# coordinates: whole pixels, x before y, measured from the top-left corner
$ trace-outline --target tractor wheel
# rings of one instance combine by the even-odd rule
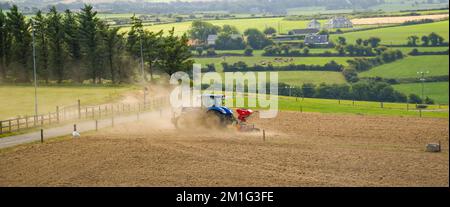
[[[205,122],[205,126],[212,129],[222,129],[226,127],[225,118],[225,116],[219,112],[215,111],[208,111],[206,115]]]
[[[190,127],[189,125],[190,125],[189,121],[187,120],[186,116],[181,116],[179,117],[174,119],[173,122],[173,123],[177,129],[186,129]]]

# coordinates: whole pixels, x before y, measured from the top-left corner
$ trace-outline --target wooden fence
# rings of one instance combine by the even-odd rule
[[[129,104],[123,103],[109,104],[105,104],[93,106],[83,106],[80,100],[78,100],[77,104],[61,107],[57,106],[55,112],[53,112],[32,116],[24,116],[13,119],[4,120],[0,120],[0,134],[4,134],[8,133],[17,132],[38,127],[50,126],[75,120],[96,120],[109,117],[139,112],[150,111],[161,108],[168,105],[169,101],[168,97],[162,97],[160,98],[151,99],[142,103],[137,103]]]

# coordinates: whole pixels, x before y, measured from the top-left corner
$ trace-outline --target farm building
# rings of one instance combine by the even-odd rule
[[[189,39],[188,43],[186,43],[190,46],[197,46],[201,45],[201,42],[199,40],[195,39]]]
[[[305,40],[304,39],[305,44],[309,45],[320,44],[328,44],[328,35],[323,35],[314,34],[310,35],[306,35]]]
[[[344,17],[332,17],[334,18],[330,19],[326,25],[326,27],[330,29],[339,28],[353,28],[353,24],[348,18]]]
[[[312,21],[308,23],[308,28],[311,29],[319,29],[319,30],[321,29],[321,25],[320,22],[315,19],[312,20]]]
[[[289,31],[289,35],[301,35],[305,36],[311,34],[317,34],[319,31],[319,29],[313,29],[309,28],[307,29],[296,29]]]

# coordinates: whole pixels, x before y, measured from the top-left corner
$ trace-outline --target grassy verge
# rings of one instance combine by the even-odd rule
[[[279,110],[326,113],[344,114],[365,115],[375,115],[396,116],[419,117],[421,112],[422,117],[439,118],[448,118],[448,105],[443,106],[435,105],[430,106],[425,110],[420,111],[415,108],[415,105],[403,103],[383,103],[383,109],[380,102],[356,101],[354,103],[350,100],[338,100],[324,99],[306,98],[304,99],[300,98],[280,96],[279,99]],[[246,107],[248,105],[247,98],[245,98]],[[260,109],[259,107],[254,109]]]
[[[136,87],[132,86],[66,86],[40,86],[37,91],[38,95],[38,113],[46,113],[55,111],[56,106],[63,106],[76,104],[78,99],[81,100],[81,104],[99,104],[112,101],[117,99],[125,92],[131,91]],[[34,89],[32,86],[0,85],[0,119],[6,119],[11,117],[15,117],[19,115],[34,114]]]
[[[373,68],[370,70],[363,72],[358,75],[361,77],[372,77],[395,78],[418,78],[417,72],[422,71],[429,71],[429,75],[428,73],[427,76],[440,76],[449,74],[449,55],[434,55],[430,56],[409,56],[401,60],[392,63],[386,64]]]
[[[435,101],[436,103],[447,104],[449,103],[449,82],[431,82],[429,83],[424,83],[424,95],[429,97]],[[422,88],[421,83],[411,83],[409,84],[403,84],[393,85],[394,89],[395,89],[406,94],[410,94],[413,93],[421,96],[421,92]]]
[[[348,33],[337,35],[331,35],[330,38],[336,41],[339,36],[343,36],[347,39],[347,43],[354,43],[358,38],[367,39],[371,37],[377,37],[381,38],[382,44],[391,45],[389,44],[399,45],[403,45],[407,43],[407,38],[412,35],[416,35],[420,37],[424,35],[428,35],[432,32],[436,32],[438,34],[442,36],[447,40],[449,39],[449,21],[441,21],[439,22],[425,24],[413,25],[409,26],[393,27],[379,29],[364,31]]]
[[[225,61],[229,64],[232,64],[240,61],[245,62],[248,66],[252,66],[256,64],[260,65],[264,62],[271,62],[275,66],[284,66],[292,64],[298,65],[302,64],[309,65],[324,65],[329,62],[333,60],[340,64],[344,65],[348,65],[347,60],[354,59],[351,57],[292,57],[292,60],[294,61],[280,62],[275,62],[275,58],[281,58],[284,60],[290,60],[291,57],[266,57],[261,56],[243,57],[236,57],[222,57],[216,58],[218,57],[210,58],[194,58],[195,63],[201,64],[204,66],[207,64],[215,64],[216,70],[221,71],[223,70],[221,63]]]

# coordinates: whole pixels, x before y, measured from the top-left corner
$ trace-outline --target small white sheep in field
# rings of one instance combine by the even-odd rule
[[[74,131],[72,133],[72,137],[75,138],[79,138],[81,136],[79,132],[77,130],[76,125],[74,125]]]

